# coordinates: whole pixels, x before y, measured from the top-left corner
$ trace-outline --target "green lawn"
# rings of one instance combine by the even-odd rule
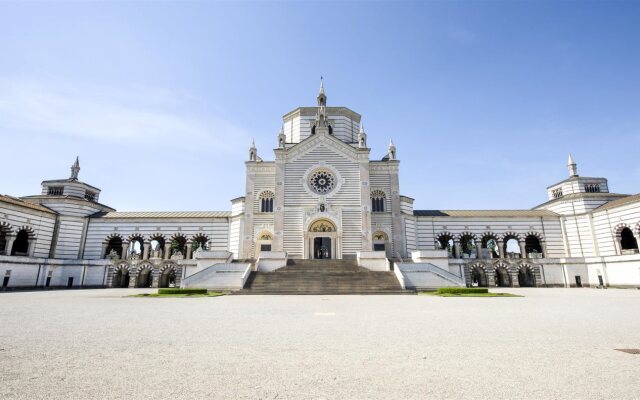
[[[169,297],[177,298],[192,297],[213,297],[224,296],[226,293],[216,292],[209,292],[205,294],[199,293],[165,294],[152,293],[148,294],[140,294],[128,296],[129,297],[164,297],[162,298]]]
[[[492,292],[486,293],[448,293],[426,292],[419,292],[419,295],[424,295],[444,297],[524,297],[522,296],[509,293],[490,293]]]

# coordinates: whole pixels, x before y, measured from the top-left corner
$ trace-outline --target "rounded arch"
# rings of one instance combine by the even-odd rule
[[[120,258],[123,248],[124,241],[121,235],[116,233],[114,233],[107,236],[103,241],[105,245],[104,251],[103,258],[109,258],[110,255],[116,258]],[[113,251],[116,254],[112,254]]]
[[[522,236],[517,233],[512,231],[508,231],[502,235],[503,245],[503,249],[504,255],[508,258],[520,258],[523,256],[521,251],[520,244],[522,240]]]
[[[455,257],[455,246],[454,237],[449,231],[444,231],[439,233],[436,237],[436,244],[440,250],[448,250],[449,257]]]
[[[126,288],[129,286],[130,276],[130,272],[128,264],[124,263],[120,263],[115,267],[113,271],[112,278],[111,287],[116,288]]]
[[[481,248],[483,249],[483,253],[482,258],[498,258],[499,256],[498,240],[499,236],[491,231],[487,231],[481,234]]]
[[[638,253],[638,243],[636,238],[633,232],[630,227],[623,227],[620,231],[619,242],[620,240],[620,246],[621,250],[625,252],[625,255],[627,252],[634,253]]]
[[[144,235],[135,233],[128,236],[124,246],[126,246],[126,258],[131,258],[129,257],[140,259],[142,258],[142,256],[144,245]]]
[[[275,193],[271,190],[263,190],[259,192],[257,196],[257,199],[266,199],[273,198],[275,197]]]
[[[259,202],[259,211],[265,213],[271,213],[274,211],[273,209],[275,194],[272,190],[264,190],[259,193],[257,198]]]
[[[192,251],[194,252],[200,249],[204,250],[208,250],[208,245],[209,239],[208,235],[207,235],[203,233],[199,234],[196,234],[191,237],[192,247]]]
[[[489,287],[489,275],[486,266],[482,263],[475,263],[468,266],[468,285],[474,287],[474,286],[481,287]]]
[[[0,221],[0,255],[4,255],[7,250],[6,248],[8,244],[8,236],[12,234],[13,233],[12,226],[8,223],[4,221]]]
[[[31,227],[27,225],[24,225],[16,229],[16,235],[11,250],[11,255],[26,256],[30,255],[35,237],[35,233]]]
[[[384,212],[385,210],[386,197],[387,197],[385,192],[379,189],[375,189],[370,192],[371,206],[371,212]]]
[[[320,218],[322,219],[317,219],[311,222],[308,227],[308,232],[337,232],[337,227],[335,223],[331,220],[327,218]]]
[[[137,267],[136,272],[136,279],[135,288],[148,288],[152,286],[153,280],[153,274],[154,268],[152,264],[148,263],[142,263]]]
[[[160,270],[160,274],[159,278],[158,287],[162,288],[175,287],[177,280],[177,270],[174,264],[165,264]]]
[[[456,238],[461,247],[463,257],[465,256],[471,258],[475,258],[474,256],[477,251],[476,242],[477,244],[477,236],[471,232],[466,231],[457,235]]]
[[[174,233],[170,238],[169,258],[175,256],[180,257],[180,256],[184,257],[186,253],[186,249],[187,239],[185,235],[181,233]]]
[[[499,262],[495,264],[494,263],[495,279],[496,286],[503,287],[510,287],[513,285],[511,277],[509,265],[504,263]]]
[[[536,277],[534,268],[529,264],[523,263],[518,265],[518,283],[520,287],[536,287]]]
[[[12,225],[5,221],[0,221],[0,232],[3,232],[8,235],[12,233],[13,233],[13,229]]]
[[[273,233],[268,230],[262,230],[256,235],[256,239],[259,240],[273,240]]]
[[[521,255],[525,258],[544,258],[544,250],[542,244],[542,236],[536,232],[528,232],[524,238],[525,248],[525,255]]]

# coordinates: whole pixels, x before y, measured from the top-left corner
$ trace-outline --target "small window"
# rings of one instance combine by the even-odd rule
[[[96,193],[94,192],[86,191],[84,197],[86,200],[91,201],[95,201]]]
[[[374,251],[385,251],[385,244],[383,243],[375,243],[374,246]]]
[[[265,252],[270,252],[271,250],[271,244],[261,244],[260,249],[260,251]]]
[[[600,190],[600,185],[598,184],[585,184],[585,192],[590,193],[598,193],[602,190]]]
[[[55,195],[53,196],[63,195],[64,188],[63,187],[55,186],[50,186],[52,187],[48,187],[48,195]]]
[[[371,206],[372,212],[384,212],[385,210],[385,202],[386,196],[384,192],[380,190],[375,190],[371,192]]]
[[[274,193],[270,191],[265,191],[260,194],[259,198],[260,202],[260,212],[267,213],[269,213],[273,212]]]
[[[554,199],[559,198],[563,196],[563,193],[561,188],[557,188],[559,189],[555,189],[552,191],[552,195]]]

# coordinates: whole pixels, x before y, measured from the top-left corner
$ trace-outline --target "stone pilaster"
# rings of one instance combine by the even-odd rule
[[[372,237],[371,204],[371,197],[370,178],[368,152],[368,150],[363,150],[361,154],[359,151],[359,156],[363,158],[359,160],[359,170],[361,186],[361,203],[362,221],[361,250],[366,251],[372,250]],[[366,151],[366,159],[363,153]]]
[[[169,239],[165,244],[164,252],[163,257],[164,260],[168,260],[170,258],[171,242]]]
[[[519,243],[520,250],[522,259],[526,259],[527,258],[526,251],[525,242],[524,240],[520,240]]]
[[[16,235],[15,234],[11,234],[6,236],[5,254],[7,255],[11,255],[12,248],[15,240],[16,239]]]
[[[276,167],[275,182],[274,213],[274,235],[272,243],[272,251],[284,251],[284,245],[283,241],[284,235],[284,214],[285,190],[284,186],[285,172],[285,164],[280,152],[276,152],[276,158],[275,163]]]
[[[121,259],[125,260],[127,257],[127,252],[129,247],[129,243],[127,242],[123,242],[122,245]]]
[[[389,161],[390,165],[391,208],[392,216],[392,228],[393,242],[394,256],[399,257],[403,257],[407,256],[405,253],[406,246],[405,245],[405,237],[403,229],[403,224],[401,212],[399,181],[399,161],[395,160],[393,161]]]
[[[505,258],[504,243],[504,241],[500,239],[501,240],[497,240],[498,250],[499,254],[499,258]]]
[[[100,258],[102,259],[106,258],[106,251],[108,247],[108,243],[107,242],[103,242],[101,246],[101,254]]]
[[[144,241],[143,246],[143,260],[148,260],[149,256],[150,246],[150,242],[148,241]]]
[[[192,257],[192,249],[193,243],[190,241],[186,243],[186,250],[185,259],[191,259]]]

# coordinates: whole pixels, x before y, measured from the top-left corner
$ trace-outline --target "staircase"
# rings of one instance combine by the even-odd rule
[[[402,289],[395,275],[391,272],[374,272],[357,266],[356,261],[342,260],[335,260],[289,260],[286,267],[277,270],[273,272],[253,272],[247,281],[243,290],[235,293],[240,294],[375,294],[411,294],[415,292]]]

